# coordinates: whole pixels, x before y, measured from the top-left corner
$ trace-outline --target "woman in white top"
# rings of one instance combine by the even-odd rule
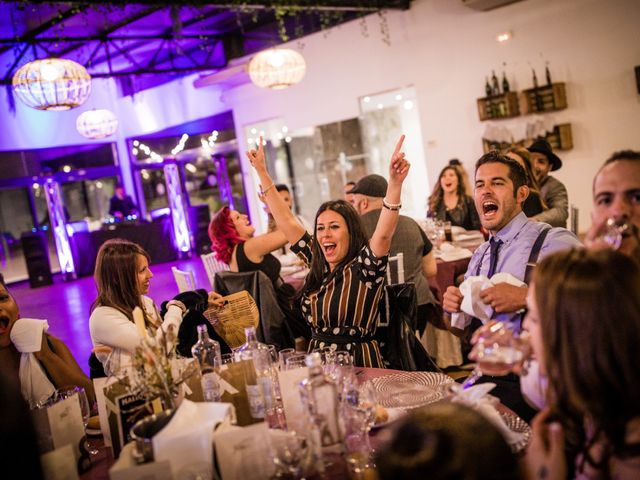
[[[98,253],[94,277],[98,291],[98,295],[93,305],[89,323],[91,337],[97,357],[103,365],[107,373],[114,373],[116,369],[125,367],[131,363],[131,357],[143,339],[134,322],[133,311],[137,306],[142,310],[147,333],[150,337],[175,339],[186,308],[181,302],[173,300],[168,303],[164,321],[160,316],[152,299],[146,296],[153,275],[149,267],[149,256],[139,245],[122,239],[113,239],[104,243]]]

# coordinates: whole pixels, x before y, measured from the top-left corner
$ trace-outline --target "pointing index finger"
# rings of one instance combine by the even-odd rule
[[[403,133],[398,141],[394,151],[394,156],[398,154],[402,148],[402,145],[405,138],[405,136]]]

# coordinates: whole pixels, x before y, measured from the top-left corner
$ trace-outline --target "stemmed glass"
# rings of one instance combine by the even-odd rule
[[[629,224],[624,221],[618,221],[613,218],[608,218],[606,222],[605,228],[606,228],[602,236],[603,241],[608,244],[611,248],[615,249],[619,248],[622,242],[623,236],[629,228]]]
[[[303,469],[308,451],[308,442],[305,436],[297,432],[291,430],[287,431],[279,429],[268,429],[268,443],[272,459],[277,468],[275,478],[280,478],[284,477],[296,479],[301,479],[303,476]]]
[[[79,401],[85,433],[85,448],[90,454],[95,456],[99,453],[97,449],[92,449],[88,441],[86,434],[89,419],[91,415],[91,410],[85,390],[79,386],[67,386],[57,389],[54,395],[54,401],[64,400],[65,399],[70,398],[76,395]]]
[[[369,433],[375,422],[376,415],[377,399],[375,388],[371,382],[364,382],[356,386],[345,386],[343,398],[343,412],[347,433],[347,449],[356,456],[360,457],[364,456],[369,458],[373,452],[369,439]]]
[[[480,335],[473,350],[476,360],[476,365],[471,375],[466,379],[460,388],[465,389],[470,387],[477,382],[478,379],[484,375],[500,376],[509,374],[517,364],[522,362],[524,358],[523,343],[519,337],[513,332],[505,322],[496,322]]]

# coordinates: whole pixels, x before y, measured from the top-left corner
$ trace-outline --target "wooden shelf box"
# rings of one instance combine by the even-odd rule
[[[536,88],[528,89],[522,91],[522,108],[523,114],[540,113],[559,111],[567,108],[567,103],[565,83],[554,83],[553,84]]]
[[[520,115],[518,96],[516,92],[509,92],[505,94],[481,98],[477,99],[477,105],[479,117],[481,121],[510,118],[515,117]]]

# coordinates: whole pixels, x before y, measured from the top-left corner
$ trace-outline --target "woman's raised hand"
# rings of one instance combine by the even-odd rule
[[[257,151],[256,149],[252,149],[246,152],[246,154],[251,164],[258,172],[262,171],[266,171],[266,161],[264,152],[264,148],[263,139],[260,135]]]
[[[401,151],[405,135],[401,135],[397,143],[390,162],[389,171],[389,183],[403,184],[402,183],[408,175],[410,164],[405,157],[405,153]]]

